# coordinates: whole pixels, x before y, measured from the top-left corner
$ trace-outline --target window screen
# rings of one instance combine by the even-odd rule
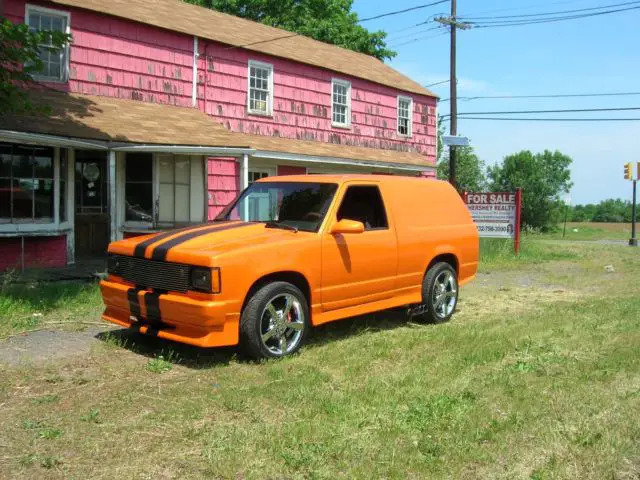
[[[50,40],[47,42],[39,45],[39,55],[40,59],[43,63],[43,70],[37,75],[52,80],[63,80],[66,72],[66,49],[64,48],[55,50]],[[67,16],[62,13],[58,14],[37,9],[29,8],[27,14],[27,22],[31,31],[49,31],[65,33],[67,30]]]
[[[338,80],[334,80],[332,83],[332,119],[334,125],[347,126],[350,124],[350,102],[351,88],[350,83]]]
[[[272,92],[272,74],[273,70],[271,66],[264,64],[258,64],[250,62],[249,67],[249,110],[251,113],[270,114],[270,108]]]
[[[412,101],[410,98],[400,97],[398,99],[398,122],[397,127],[398,134],[406,136],[410,136],[412,132],[411,114],[412,108]]]

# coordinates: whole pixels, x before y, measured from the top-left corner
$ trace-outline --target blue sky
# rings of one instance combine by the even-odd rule
[[[637,28],[640,17],[640,9],[614,14],[547,24],[462,31],[458,33],[458,96],[625,92],[640,92],[640,33]],[[526,149],[534,151],[559,150],[573,158],[572,175],[574,186],[571,192],[573,204],[595,202],[607,198],[631,198],[631,184],[622,177],[623,163],[640,161],[640,122],[584,122],[578,123],[510,122],[459,120],[458,133],[470,137],[479,156],[488,164],[498,162],[507,154]],[[424,85],[449,79],[449,35],[426,38],[394,48],[399,54],[390,64]],[[587,108],[640,107],[640,96],[545,99],[524,99],[459,101],[458,112]],[[579,9],[621,3],[626,0],[458,0],[458,15],[511,15]],[[364,23],[368,29],[381,29],[391,32],[412,26],[438,13],[447,14],[449,3]],[[355,0],[354,9],[362,18],[430,2],[424,0],[405,0],[398,2],[379,0]],[[431,23],[423,27],[397,32],[388,37],[389,46],[421,37],[438,35],[440,30],[423,32],[436,24]],[[591,114],[557,114],[559,116],[640,117],[640,111]],[[450,97],[448,83],[431,89],[443,99]],[[445,114],[449,112],[448,102],[439,104],[439,112]]]

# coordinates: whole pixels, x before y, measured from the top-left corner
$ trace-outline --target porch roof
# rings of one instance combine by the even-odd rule
[[[106,97],[75,94],[48,90],[35,92],[33,96],[34,101],[51,106],[51,115],[5,115],[0,118],[0,130],[45,135],[76,140],[80,139],[100,142],[105,148],[145,146],[150,150],[167,146],[205,148],[231,148],[256,150],[264,157],[270,152],[308,157],[344,159],[388,164],[411,165],[427,169],[432,166],[426,162],[424,156],[416,152],[407,152],[293,139],[255,135],[231,132],[208,115],[196,109]]]

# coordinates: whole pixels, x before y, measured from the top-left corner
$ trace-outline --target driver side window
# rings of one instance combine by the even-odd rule
[[[380,192],[378,186],[350,186],[347,190],[337,214],[337,220],[348,219],[362,222],[365,227],[365,231],[381,229],[387,229],[388,225],[386,213]]]

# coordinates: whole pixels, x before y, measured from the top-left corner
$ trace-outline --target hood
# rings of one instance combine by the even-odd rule
[[[131,238],[109,244],[109,253],[125,255],[160,261],[166,261],[197,265],[210,265],[213,257],[230,251],[248,248],[255,248],[265,244],[297,242],[315,234],[308,232],[297,232],[276,228],[266,228],[264,223],[252,223],[233,221],[196,226],[149,235]]]

